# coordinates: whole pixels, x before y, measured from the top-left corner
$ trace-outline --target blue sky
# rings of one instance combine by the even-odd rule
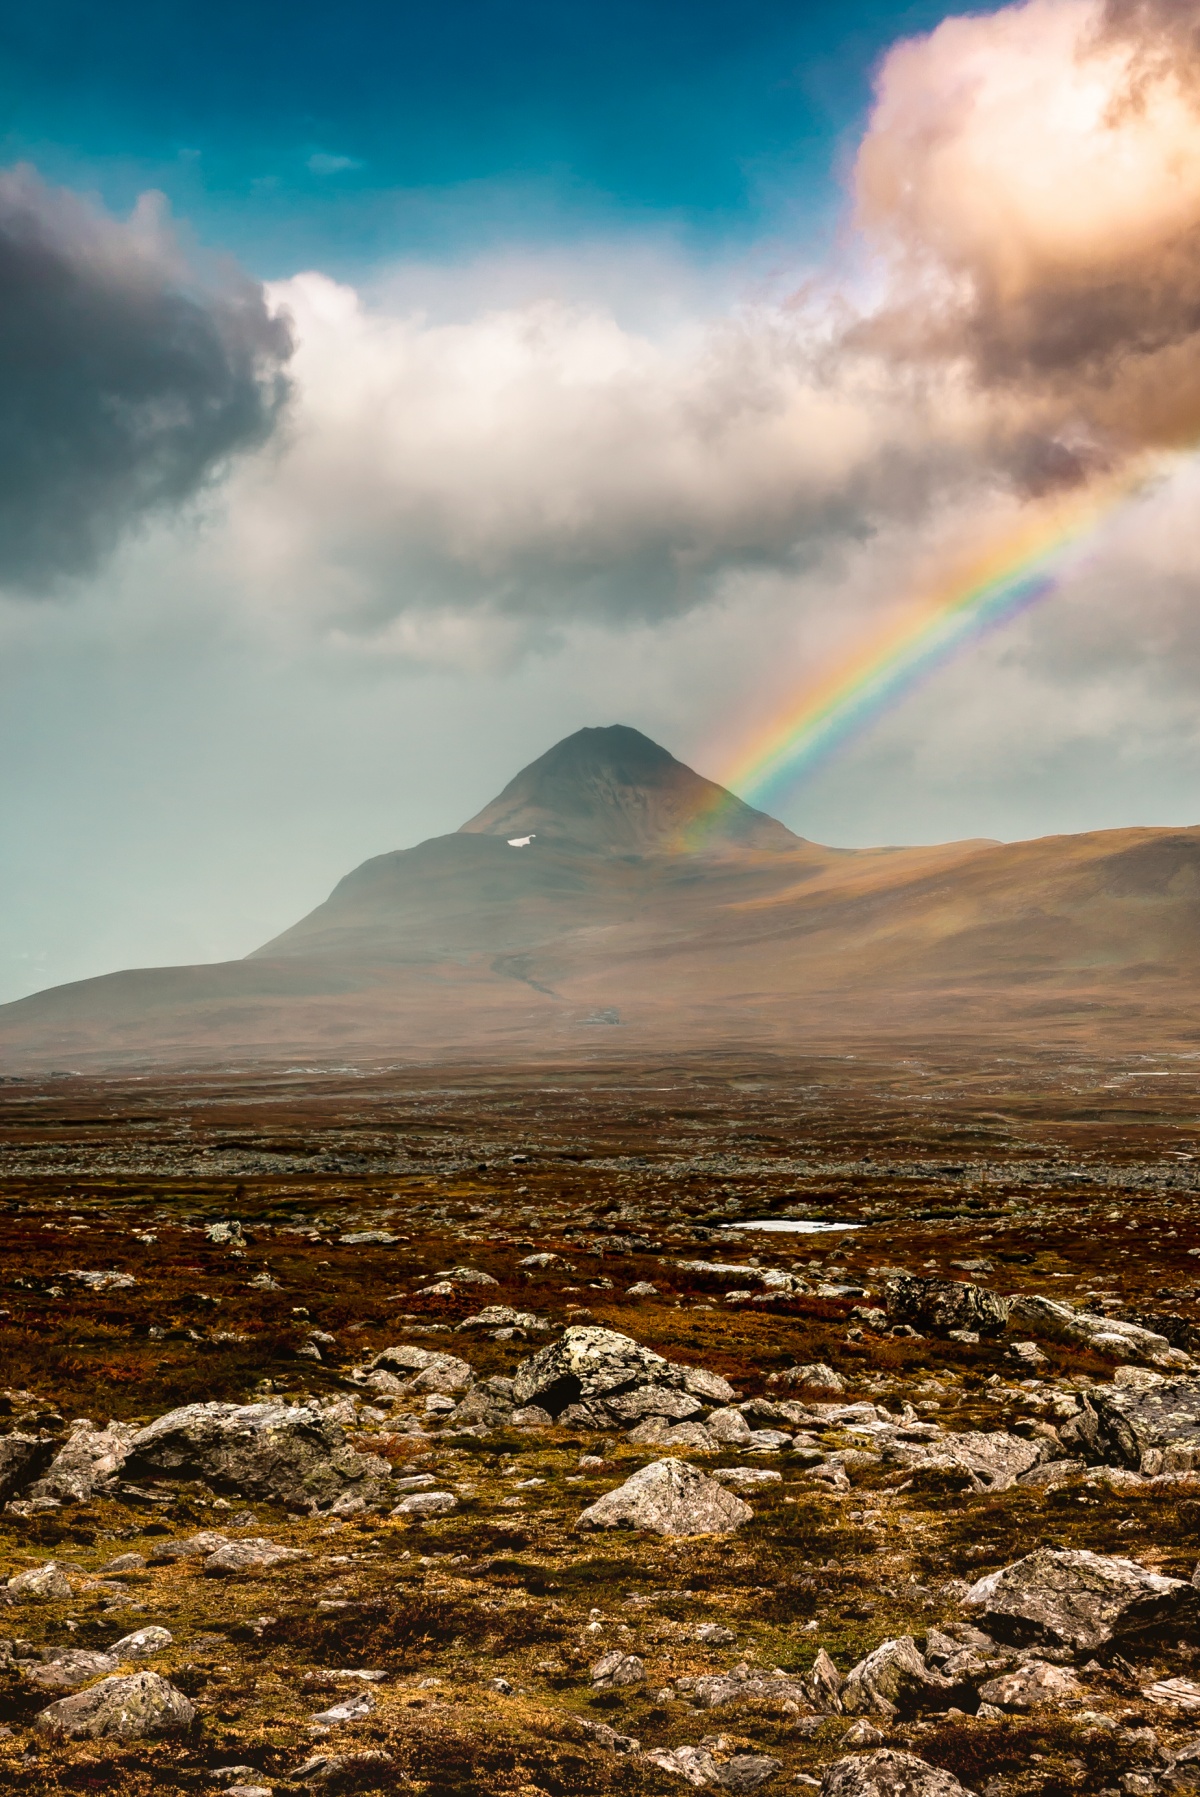
[[[47,5],[6,8],[0,28],[0,153],[5,161],[29,158],[47,177],[98,193],[117,211],[154,186],[207,245],[230,251],[265,279],[313,266],[354,275],[395,256],[475,254],[496,241],[562,239],[625,228],[673,231],[700,254],[796,227],[822,229],[837,211],[839,162],[852,146],[868,103],[873,63],[895,37],[931,26],[945,9],[931,4],[888,6],[865,0],[837,7],[770,0],[594,0],[425,6],[358,0],[334,7],[203,0],[102,6],[53,0]]]

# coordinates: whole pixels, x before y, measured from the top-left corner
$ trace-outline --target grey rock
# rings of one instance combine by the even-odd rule
[[[659,1748],[647,1750],[644,1757],[647,1761],[667,1773],[684,1778],[688,1783],[697,1788],[701,1788],[715,1781],[717,1768],[713,1757],[706,1749],[686,1744],[674,1749]]]
[[[736,1638],[733,1630],[716,1623],[711,1622],[698,1625],[693,1636],[696,1641],[709,1646],[720,1646],[733,1644]]]
[[[181,1560],[204,1557],[229,1544],[229,1537],[216,1531],[205,1530],[188,1537],[170,1539],[157,1542],[150,1550],[151,1564],[170,1564]]]
[[[364,1689],[316,1714],[313,1719],[317,1723],[328,1726],[346,1722],[359,1720],[372,1713],[376,1701],[372,1692]]]
[[[132,1632],[122,1637],[109,1648],[108,1652],[117,1659],[125,1659],[151,1657],[163,1651],[173,1643],[173,1636],[166,1628],[156,1625],[151,1625]]]
[[[421,1521],[451,1512],[459,1506],[455,1494],[444,1491],[420,1491],[411,1494],[403,1499],[390,1514],[395,1517],[411,1521]]]
[[[850,1671],[839,1693],[842,1708],[847,1714],[893,1716],[900,1714],[908,1715],[922,1709],[947,1707],[953,1684],[927,1666],[912,1637],[903,1637],[884,1642]]]
[[[808,1693],[804,1685],[781,1673],[761,1671],[743,1663],[728,1672],[676,1680],[678,1690],[690,1695],[697,1708],[710,1709],[731,1706],[757,1705],[779,1713],[795,1715],[807,1711],[810,1706]]]
[[[646,1529],[664,1536],[686,1536],[732,1532],[754,1516],[751,1507],[725,1489],[721,1484],[688,1463],[670,1458],[648,1464],[583,1512],[576,1526],[583,1529],[626,1527]]]
[[[207,1576],[225,1577],[256,1573],[305,1556],[301,1550],[288,1548],[264,1538],[260,1537],[229,1542],[218,1548],[203,1561],[203,1570]]]
[[[1147,1329],[1112,1318],[1076,1311],[1045,1297],[1029,1295],[1012,1298],[1010,1312],[1012,1321],[1040,1338],[1079,1343],[1121,1359],[1162,1367],[1186,1367],[1192,1364],[1188,1355],[1172,1347],[1165,1337]]]
[[[191,1732],[197,1712],[185,1695],[156,1673],[145,1671],[131,1675],[107,1677],[99,1684],[50,1705],[38,1715],[33,1726],[39,1733],[64,1738],[134,1740]]]
[[[692,1421],[671,1425],[662,1417],[652,1416],[628,1432],[627,1439],[636,1444],[689,1449],[702,1452],[715,1452],[719,1446],[702,1423]]]
[[[842,1738],[842,1746],[858,1749],[881,1746],[885,1738],[883,1732],[867,1720],[866,1716],[860,1716],[845,1732]]]
[[[244,1496],[262,1497],[295,1508],[319,1509],[329,1505],[351,1488],[370,1505],[384,1502],[392,1471],[382,1458],[356,1453],[348,1444],[343,1428],[316,1408],[267,1403],[242,1406],[223,1403],[192,1404],[168,1413],[135,1435],[129,1445],[128,1469],[137,1477],[201,1479]]]
[[[1187,1745],[1174,1755],[1159,1775],[1161,1787],[1166,1792],[1183,1792],[1200,1790],[1200,1739]]]
[[[0,1437],[0,1501],[5,1501],[39,1474],[49,1463],[54,1452],[54,1444],[23,1433],[12,1433]]]
[[[498,1305],[488,1307],[459,1323],[456,1328],[456,1332],[503,1327],[526,1332],[546,1332],[553,1326],[546,1319],[532,1313],[515,1309],[508,1306]]]
[[[814,1704],[819,1710],[842,1713],[841,1694],[845,1681],[823,1646],[818,1652],[807,1678],[807,1689]]]
[[[905,1752],[882,1748],[869,1753],[841,1758],[828,1768],[820,1787],[821,1797],[975,1797],[975,1793],[969,1790],[949,1773]]]
[[[75,1691],[97,1678],[117,1671],[120,1659],[110,1654],[81,1649],[60,1650],[47,1662],[27,1667],[24,1672],[25,1683],[40,1691],[52,1694],[61,1694]]]
[[[625,1653],[618,1649],[605,1653],[590,1668],[593,1686],[600,1689],[638,1685],[645,1681],[645,1664],[639,1656]]]
[[[513,1412],[513,1381],[508,1378],[495,1376],[477,1382],[457,1404],[451,1419],[455,1425],[497,1427],[511,1420]]]
[[[495,1286],[499,1284],[498,1280],[480,1270],[464,1266],[457,1266],[439,1274],[438,1277],[462,1284],[481,1286]]]
[[[840,1392],[846,1390],[846,1382],[843,1377],[825,1363],[805,1363],[771,1374],[766,1381],[770,1390],[830,1390]]]
[[[1080,1687],[1073,1673],[1068,1669],[1037,1660],[1029,1660],[1023,1665],[978,1686],[979,1699],[1005,1711],[1027,1711],[1044,1704],[1062,1703],[1080,1697]]]
[[[995,1638],[1017,1644],[1035,1643],[1079,1653],[1094,1652],[1114,1641],[1123,1641],[1168,1626],[1177,1631],[1191,1626],[1200,1612],[1200,1591],[1181,1580],[1161,1576],[1128,1559],[1100,1555],[1089,1551],[1043,1548],[979,1580],[966,1594],[962,1604]]]
[[[706,1426],[712,1439],[724,1446],[735,1446],[743,1444],[749,1438],[750,1428],[743,1414],[735,1408],[725,1407],[713,1411],[706,1420]]]
[[[1096,1388],[1084,1394],[1082,1414],[1074,1421],[1078,1439],[1092,1449],[1092,1456],[1150,1475],[1190,1471],[1200,1467],[1200,1377]]]
[[[626,1295],[638,1298],[658,1296],[658,1288],[648,1281],[639,1281],[626,1289]]]
[[[889,1320],[926,1330],[943,1332],[965,1329],[989,1336],[1002,1333],[1009,1321],[1010,1303],[998,1294],[969,1282],[901,1275],[888,1280],[883,1294],[886,1311]]]
[[[1040,1463],[1018,1477],[1017,1483],[1022,1486],[1049,1488],[1064,1484],[1086,1471],[1086,1464],[1083,1460],[1057,1459]]]
[[[659,1417],[678,1422],[693,1419],[702,1413],[703,1405],[697,1398],[688,1393],[667,1387],[644,1386],[627,1393],[615,1395],[606,1400],[606,1409],[618,1420],[632,1425],[647,1417]]]
[[[391,1373],[401,1379],[401,1390],[414,1392],[451,1394],[467,1390],[474,1382],[474,1373],[469,1363],[457,1356],[406,1345],[399,1345],[382,1349],[369,1363],[371,1370]]]
[[[744,1792],[754,1790],[775,1776],[782,1768],[783,1763],[767,1755],[755,1754],[738,1754],[717,1765],[715,1779],[717,1784],[730,1792]]]
[[[589,1737],[598,1745],[614,1753],[637,1753],[640,1748],[640,1741],[633,1737],[619,1733],[607,1724],[583,1720],[581,1726]]]
[[[8,1580],[6,1588],[10,1601],[27,1602],[57,1601],[71,1597],[71,1587],[65,1575],[56,1562],[50,1561],[15,1575]]]
[[[792,1437],[789,1433],[780,1430],[765,1428],[752,1430],[741,1445],[748,1451],[756,1452],[777,1453],[791,1445]],[[869,1464],[879,1464],[876,1456],[869,1456]]]
[[[672,1364],[620,1332],[589,1325],[574,1325],[565,1330],[561,1338],[518,1366],[514,1380],[514,1398],[517,1405],[538,1407],[565,1425],[601,1429],[637,1423],[638,1419],[657,1415],[677,1422],[697,1418],[706,1404],[727,1404],[735,1394],[728,1382],[704,1369]]]
[[[782,1473],[772,1468],[733,1467],[716,1469],[712,1476],[723,1484],[732,1487],[736,1490],[747,1489],[782,1483]]]
[[[125,1463],[130,1443],[138,1431],[132,1426],[111,1421],[104,1430],[98,1430],[86,1418],[74,1423],[66,1441],[54,1458],[46,1472],[28,1488],[29,1497],[51,1497],[63,1502],[87,1502],[100,1485],[120,1472]]]
[[[513,1426],[524,1428],[545,1428],[553,1426],[555,1419],[549,1412],[536,1405],[528,1405],[513,1410],[509,1419]],[[601,1427],[606,1425],[599,1423],[583,1423],[583,1419],[579,1419],[582,1426]],[[568,1418],[564,1412],[564,1422]]]
[[[1053,1450],[1044,1439],[1034,1440],[1002,1432],[967,1432],[945,1435],[929,1445],[897,1442],[887,1450],[886,1459],[913,1467],[913,1483],[919,1489],[966,1489],[998,1492],[1006,1490],[1048,1458]]]

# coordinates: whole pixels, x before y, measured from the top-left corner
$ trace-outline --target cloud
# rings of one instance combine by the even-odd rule
[[[342,154],[333,154],[319,151],[311,154],[307,159],[306,166],[312,172],[319,175],[327,175],[341,173],[361,168],[363,164],[358,159]]]
[[[289,391],[284,370],[292,345],[287,323],[268,311],[262,287],[229,271],[216,284],[203,282],[188,266],[153,201],[144,201],[126,223],[62,190],[49,187],[27,168],[0,172],[0,583],[11,589],[42,593],[63,577],[91,571],[139,519],[192,498],[238,453],[262,444],[272,432]]]
[[[931,35],[893,47],[881,68],[874,111],[856,163],[858,224],[886,263],[888,296],[855,336],[892,358],[958,367],[996,407],[997,427],[1031,448],[1030,482],[1077,478],[1098,462],[1133,451],[1190,445],[1200,433],[1200,96],[1191,26],[1160,0],[1031,0],[988,15],[946,19]]]

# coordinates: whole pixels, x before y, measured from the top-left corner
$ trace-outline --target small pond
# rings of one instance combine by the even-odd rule
[[[786,1218],[751,1219],[721,1226],[737,1231],[750,1230],[784,1233],[813,1234],[835,1231],[857,1230],[865,1226],[860,1224],[831,1222],[806,1219]]]

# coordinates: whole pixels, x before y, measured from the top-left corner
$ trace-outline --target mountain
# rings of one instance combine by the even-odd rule
[[[133,970],[57,987],[0,1008],[0,1054],[7,1069],[309,1055],[467,1054],[530,1057],[602,1043],[631,1053],[726,1048],[813,1048],[866,1039],[1068,1040],[1134,1048],[1200,1040],[1200,830],[1129,829],[1011,844],[971,841],[921,848],[840,851],[806,841],[697,774],[636,730],[617,726],[577,731],[519,773],[492,802],[457,831],[368,861],[344,878],[320,907],[243,960],[207,966]]]

